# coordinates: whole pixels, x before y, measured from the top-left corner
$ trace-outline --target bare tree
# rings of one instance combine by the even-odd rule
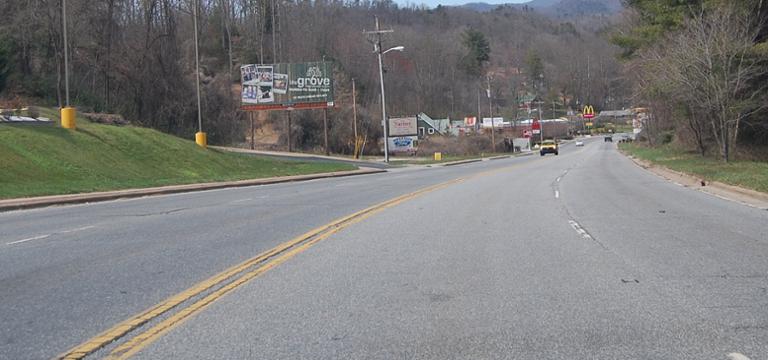
[[[765,76],[768,70],[762,63],[758,53],[753,51],[758,29],[755,18],[729,1],[721,5],[714,11],[700,11],[685,24],[685,28],[672,36],[665,47],[647,50],[642,56],[646,60],[645,76],[652,78],[661,90],[673,95],[687,106],[691,118],[688,123],[699,141],[699,151],[704,152],[703,126],[707,124],[725,162],[729,161],[736,145],[740,123],[753,113],[765,108],[765,85],[755,87],[755,80]]]

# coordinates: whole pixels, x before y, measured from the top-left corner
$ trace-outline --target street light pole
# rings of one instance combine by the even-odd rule
[[[74,130],[76,127],[76,110],[70,106],[69,76],[68,51],[68,40],[67,21],[66,0],[62,0],[61,6],[62,18],[62,29],[64,57],[65,96],[65,102],[60,110],[61,122],[61,126],[64,128]]]
[[[384,138],[384,142],[385,162],[389,162],[388,131],[386,112],[385,90],[384,86],[383,69],[382,61],[381,40],[381,36],[379,33],[377,44],[377,53],[379,69],[380,81],[381,96],[382,116],[382,122]],[[379,25],[378,18],[376,18],[376,31],[379,31]]]
[[[198,0],[194,0],[193,3],[193,23],[194,31],[195,53],[196,79],[197,114],[198,120],[198,131],[195,135],[196,143],[200,146],[205,148],[207,144],[206,134],[202,130],[201,100],[200,78],[199,55],[198,26]]]
[[[62,23],[63,27],[64,57],[64,63],[65,85],[65,107],[69,108],[70,104],[69,81],[68,51],[67,25],[66,0],[62,0]]]

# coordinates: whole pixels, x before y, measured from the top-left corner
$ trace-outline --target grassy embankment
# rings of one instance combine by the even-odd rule
[[[0,125],[0,199],[45,195],[76,193],[180,184],[248,179],[335,171],[352,170],[356,167],[346,164],[287,161],[201,149],[194,142],[169,135],[150,129],[131,126],[120,127],[91,123],[82,118],[77,118],[77,131],[64,130],[58,126]],[[41,108],[41,116],[58,119],[58,110]]]
[[[619,145],[622,150],[636,157],[670,169],[694,175],[709,181],[716,181],[768,193],[768,162],[750,161],[731,161],[727,163],[715,158],[703,157],[697,154],[681,150],[672,145],[652,148],[635,143],[624,143]]]

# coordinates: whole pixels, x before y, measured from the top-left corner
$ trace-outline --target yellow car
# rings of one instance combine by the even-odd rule
[[[540,155],[543,156],[548,153],[553,153],[557,156],[559,154],[559,150],[557,142],[553,140],[546,140],[542,142],[540,149]]]

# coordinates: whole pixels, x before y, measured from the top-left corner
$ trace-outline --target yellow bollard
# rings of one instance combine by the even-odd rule
[[[205,148],[207,147],[207,137],[205,132],[197,132],[195,135],[195,140],[198,146]]]
[[[72,107],[65,107],[60,109],[61,121],[61,127],[68,129],[76,129],[76,109]]]
[[[434,155],[434,160],[437,161],[442,161],[442,153],[440,152],[435,152]]]

